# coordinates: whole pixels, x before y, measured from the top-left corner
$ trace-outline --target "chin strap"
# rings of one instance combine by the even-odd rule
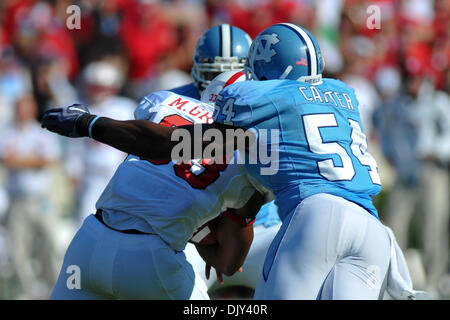
[[[76,126],[76,130],[80,136],[92,138],[98,140],[103,138],[105,124],[111,121],[112,119],[105,117],[101,117],[96,115],[88,114],[84,114],[77,119]],[[93,136],[95,132],[95,137]]]

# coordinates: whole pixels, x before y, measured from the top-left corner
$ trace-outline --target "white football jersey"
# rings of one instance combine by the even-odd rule
[[[96,204],[96,209],[102,209],[105,222],[112,227],[120,230],[135,229],[145,232],[155,232],[175,250],[184,250],[186,244],[198,227],[215,217],[226,208],[241,208],[255,192],[255,185],[249,181],[243,165],[233,164],[208,164],[207,160],[194,160],[190,163],[177,163],[173,161],[155,161],[142,159],[130,154],[118,168]],[[197,100],[166,91],[160,91],[145,97],[135,111],[135,118],[139,120],[147,120],[167,126],[178,126],[196,123],[211,123],[214,107]]]

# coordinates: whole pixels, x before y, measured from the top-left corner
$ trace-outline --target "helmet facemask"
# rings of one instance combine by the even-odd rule
[[[223,57],[217,56],[214,58],[214,62],[194,62],[193,69],[192,67],[191,75],[200,93],[205,89],[216,76],[223,72],[227,71],[242,70],[244,66],[246,59],[244,58],[239,61],[237,56],[229,57]]]

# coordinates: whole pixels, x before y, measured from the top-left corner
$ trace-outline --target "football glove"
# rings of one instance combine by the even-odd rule
[[[53,108],[46,110],[43,117],[41,126],[55,133],[68,137],[76,138],[79,137],[89,136],[89,125],[97,116],[90,114],[88,108],[79,104],[75,104],[64,108]]]

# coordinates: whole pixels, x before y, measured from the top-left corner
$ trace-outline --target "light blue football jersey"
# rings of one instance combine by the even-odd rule
[[[233,84],[223,89],[216,102],[214,117],[216,122],[252,130],[257,134],[258,158],[252,163],[247,157],[246,162],[247,171],[264,185],[272,190],[276,197],[275,202],[279,209],[279,214],[282,219],[290,213],[303,199],[318,193],[327,193],[340,196],[361,206],[378,218],[377,211],[372,202],[372,197],[381,191],[381,184],[376,163],[367,150],[367,139],[363,132],[358,107],[358,102],[354,94],[354,90],[341,81],[332,79],[323,79],[322,83],[314,85],[291,80],[246,81]],[[274,159],[269,163],[261,161],[264,148],[268,149]],[[277,168],[273,172],[261,170],[268,167]]]

